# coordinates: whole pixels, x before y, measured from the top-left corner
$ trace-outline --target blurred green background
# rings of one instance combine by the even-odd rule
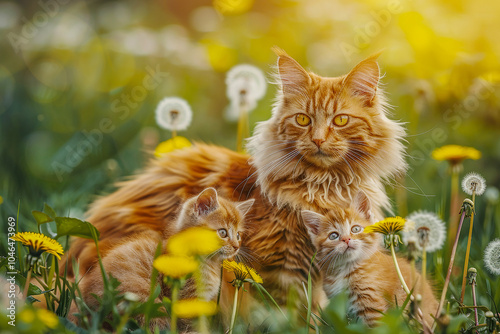
[[[481,173],[490,185],[500,186],[500,45],[498,41],[500,2],[493,0],[341,0],[275,1],[271,0],[107,1],[42,0],[38,1],[0,1],[0,157],[0,195],[4,198],[0,208],[3,228],[7,216],[16,215],[19,207],[19,222],[24,230],[37,228],[29,212],[42,209],[45,201],[59,213],[82,218],[88,205],[96,196],[112,191],[114,182],[138,171],[150,157],[157,143],[170,137],[170,133],[157,127],[154,118],[155,105],[165,96],[178,96],[188,100],[194,112],[191,127],[180,134],[192,140],[208,142],[232,148],[236,148],[236,124],[223,119],[224,110],[229,103],[225,94],[225,74],[234,65],[247,62],[271,74],[276,58],[270,48],[275,45],[284,49],[306,68],[324,76],[345,75],[359,60],[384,49],[379,62],[384,73],[383,86],[393,107],[393,118],[407,123],[409,171],[407,177],[395,181],[406,188],[408,211],[423,209],[446,212],[448,188],[447,163],[431,160],[430,151],[447,143],[476,147],[484,155],[479,161],[465,161],[464,172],[475,171]],[[270,117],[275,88],[269,86],[265,97],[250,115],[251,126]],[[400,203],[399,214],[405,214],[405,204]],[[478,205],[485,208],[484,199],[478,198]],[[148,78],[154,73],[154,89]],[[394,190],[389,186],[388,191],[394,198]]]

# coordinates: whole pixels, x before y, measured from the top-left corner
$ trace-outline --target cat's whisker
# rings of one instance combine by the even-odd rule
[[[260,174],[266,177],[267,178],[272,173],[270,172],[274,172],[278,169],[276,167],[280,164],[281,164],[285,161],[292,155],[295,153],[299,153],[298,152],[297,150],[292,150],[292,151],[280,157],[275,161],[273,161],[264,166],[260,172]]]
[[[338,268],[335,265],[337,261],[341,256],[342,255],[337,253],[335,256],[331,257],[331,259],[329,263],[329,265],[326,270],[327,270],[327,273],[332,274],[334,273],[335,268]]]
[[[235,191],[244,183],[243,188],[244,189],[247,183],[252,177],[258,173],[257,169],[256,171],[251,174],[251,175],[246,177],[243,181],[238,184],[233,191],[233,196]],[[272,156],[280,153],[288,149],[294,148],[296,146],[290,146],[288,147],[282,148],[273,152],[268,156]],[[276,146],[284,144],[289,144],[288,141],[287,143],[283,143],[275,145],[272,146]],[[240,195],[238,200],[241,200],[241,193]]]
[[[205,257],[205,262],[208,262],[209,261],[214,257],[222,252],[222,248],[219,248],[219,249],[209,254]]]
[[[414,194],[425,197],[429,200],[430,200],[429,197],[434,197],[437,195],[427,195],[414,179],[410,176],[412,175],[407,174],[406,176],[410,178],[411,181],[417,186],[420,191],[420,193],[414,192],[411,191],[410,188],[406,188],[405,186],[399,183],[398,184],[403,187],[408,191],[413,194]]]
[[[241,259],[243,260],[239,262],[244,262],[250,265],[251,265],[254,263],[258,263],[260,264],[258,260],[257,261],[257,256],[251,253],[251,252],[249,249],[240,247],[240,248],[236,257]]]
[[[362,142],[352,141],[348,141],[348,143],[349,143],[362,146],[363,147],[372,147],[375,145],[370,145],[366,143]],[[390,151],[389,151],[385,148],[377,146],[376,150],[378,151],[376,152],[382,152],[388,154],[394,153]],[[375,155],[371,153],[366,151],[361,151],[363,152],[368,155],[368,154],[373,157],[376,158],[376,156]],[[354,149],[354,147],[350,146],[350,149]]]
[[[354,179],[355,172],[354,171],[348,161],[342,156],[341,158],[342,158],[349,168],[351,172],[352,176],[351,181],[346,185],[350,185]]]
[[[357,156],[355,152],[348,152],[346,155],[347,158],[353,160],[351,161],[357,163],[359,168],[362,170],[369,171],[367,172],[373,173],[375,172],[374,168],[362,160]]]
[[[240,252],[252,260],[252,262],[256,262],[260,264],[260,260],[261,262],[259,255],[253,250],[247,247],[240,247]]]
[[[372,174],[377,172],[376,171],[374,167],[375,166],[368,162],[370,161],[362,160],[363,156],[358,153],[354,150],[350,150],[346,155],[346,156],[351,158],[354,162],[359,163],[361,168],[363,169],[364,168]]]
[[[338,254],[335,254],[335,249],[333,249],[327,253],[319,262],[320,266],[320,271],[324,266],[324,265],[328,263],[330,267],[330,265],[331,261],[335,259],[336,262],[336,256],[337,258]]]
[[[411,176],[407,174],[406,176],[407,176],[413,181],[420,191],[420,192],[413,191],[414,188],[412,188],[408,187],[401,183],[396,180],[392,181],[391,179],[387,179],[386,181],[391,187],[395,187],[398,186],[402,187],[407,191],[413,194],[421,196],[428,198],[431,197],[435,197],[435,195],[427,195],[421,188],[414,180]],[[373,173],[377,172],[372,167],[365,162],[352,156],[353,155],[357,156],[359,155],[355,152],[356,150],[357,149],[352,149],[352,151],[347,153],[346,156],[349,157],[357,162],[361,164],[366,168],[370,170]],[[363,153],[367,153],[365,152],[363,151]]]
[[[304,154],[301,154],[301,156],[297,162],[292,170],[292,176],[294,176],[294,184],[296,183],[296,179],[297,175],[295,175],[295,171],[297,167],[304,157]]]
[[[239,252],[235,255],[235,260],[236,258],[237,262],[242,262],[250,265],[251,263],[252,262],[248,260],[248,259],[243,253]]]
[[[290,147],[294,147],[297,142],[298,141],[290,141],[286,140],[282,142],[277,144],[274,144],[270,146],[263,147],[260,151],[268,151],[270,147],[271,148],[282,145],[294,145]],[[271,154],[279,153],[279,151],[276,151]],[[257,153],[259,153],[259,149],[258,148]]]
[[[258,174],[269,176],[273,169],[274,169],[279,172],[279,169],[276,169],[276,164],[280,163],[284,161],[288,155],[296,150],[293,151],[288,153],[284,156],[280,157],[277,161],[273,161],[262,167],[263,171],[259,171],[261,172]],[[256,184],[255,182],[250,188],[247,194],[247,198],[251,192],[252,191]],[[281,152],[285,149],[283,149],[278,152],[275,153],[277,153]],[[298,155],[298,150],[297,153]]]
[[[272,167],[275,167],[275,171],[274,172],[271,176],[271,179],[274,179],[276,175],[280,172],[281,168],[288,164],[291,161],[298,155],[301,153],[297,150],[295,150],[285,155],[285,159],[279,163]]]

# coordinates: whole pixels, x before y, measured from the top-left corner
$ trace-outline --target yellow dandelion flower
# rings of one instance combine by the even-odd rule
[[[405,225],[405,219],[401,217],[398,216],[394,217],[390,217],[376,223],[368,226],[364,228],[364,233],[381,233],[386,235],[393,234],[399,232],[403,230]]]
[[[37,316],[45,325],[46,326],[52,329],[53,329],[57,327],[59,323],[59,319],[58,318],[54,313],[49,311],[45,309],[38,309],[37,312]]]
[[[52,312],[45,309],[36,309],[26,308],[21,311],[19,315],[19,319],[24,323],[29,324],[33,324],[37,326],[43,325],[51,329],[55,329],[59,324],[59,320],[57,316]]]
[[[180,256],[161,255],[153,261],[153,265],[157,270],[167,276],[174,278],[180,278],[184,277],[189,274],[194,272],[197,268],[199,264],[197,260],[192,257]]]
[[[33,323],[33,322],[35,319],[35,312],[31,309],[25,309],[21,311],[19,315],[19,319],[23,322],[29,324]]]
[[[205,301],[198,299],[186,299],[184,300],[180,300],[173,304],[172,311],[180,318],[194,318],[202,316],[209,316],[214,315],[217,311],[217,306],[216,302],[212,301]]]
[[[186,148],[192,146],[191,142],[186,138],[181,136],[175,136],[175,137],[160,143],[156,148],[154,153],[156,157],[160,157],[170,152],[180,149]]]
[[[446,160],[447,161],[454,165],[461,163],[463,160],[467,159],[478,160],[481,156],[481,152],[475,149],[475,148],[456,145],[446,145],[435,149],[432,153],[432,158],[436,160],[442,161]]]
[[[191,256],[198,255],[205,255],[213,253],[222,247],[222,241],[216,231],[210,229],[205,227],[191,227],[172,236],[169,240],[166,247],[169,253],[173,255]]]
[[[232,261],[224,260],[223,267],[227,270],[234,273],[237,280],[243,281],[247,279],[251,279],[257,283],[262,284],[263,281],[260,275],[252,268],[248,266],[243,263]]]
[[[234,15],[243,13],[249,11],[253,5],[254,0],[214,0],[213,5],[216,10],[223,15]]]
[[[19,232],[10,239],[21,242],[24,245],[28,247],[30,255],[34,257],[39,257],[44,252],[46,252],[54,255],[60,260],[63,253],[63,247],[55,240],[51,238],[39,233],[29,232]]]

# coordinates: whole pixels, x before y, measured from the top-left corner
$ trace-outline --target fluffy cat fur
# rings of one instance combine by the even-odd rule
[[[361,62],[346,75],[333,78],[325,78],[304,70],[296,61],[281,50],[276,50],[278,57],[278,72],[279,86],[276,103],[270,119],[257,125],[254,135],[249,140],[248,149],[252,156],[237,153],[221,147],[197,144],[190,148],[172,152],[159,159],[153,159],[144,171],[131,179],[118,185],[118,190],[94,202],[90,209],[88,219],[101,232],[100,249],[104,256],[125,240],[149,231],[158,233],[158,238],[166,239],[173,233],[176,209],[183,201],[207,187],[216,186],[221,196],[234,200],[255,199],[255,204],[249,214],[251,225],[243,244],[257,259],[251,264],[262,275],[265,287],[279,303],[285,304],[291,288],[302,294],[301,283],[307,280],[313,248],[299,211],[305,209],[325,213],[333,207],[347,207],[355,194],[361,189],[371,199],[375,215],[381,217],[383,208],[390,209],[389,201],[384,189],[383,180],[405,170],[401,140],[405,132],[400,124],[388,118],[385,99],[379,85],[379,68],[374,56]],[[79,259],[80,272],[84,272],[97,261],[95,246],[89,240],[79,239],[73,242],[68,256]],[[305,114],[312,120],[308,126],[298,125],[296,114]],[[348,116],[348,123],[341,127],[331,122],[339,114]],[[323,299],[324,293],[318,288],[313,297],[315,303]],[[312,276],[314,282],[319,279],[317,270],[313,267]]]
[[[199,226],[208,228],[217,232],[223,243],[222,247],[214,253],[209,255],[205,261],[200,264],[198,284],[194,278],[190,278],[178,296],[182,299],[198,297],[208,301],[216,299],[221,281],[220,273],[223,260],[237,257],[241,244],[241,239],[245,234],[244,217],[254,202],[253,199],[238,203],[234,203],[218,196],[215,188],[207,188],[198,195],[188,200],[183,204],[174,228],[175,234],[190,227]],[[159,243],[166,244],[167,240],[160,238],[158,234],[151,231],[146,231],[138,235],[127,238],[111,250],[103,257],[102,261],[107,273],[122,282],[117,289],[122,293],[131,292],[138,296],[140,302],[145,302],[150,294],[151,278],[154,256]],[[95,266],[81,280],[80,287],[85,302],[93,309],[97,309],[99,305],[94,295],[102,297],[103,291],[103,282],[99,266]],[[156,325],[161,329],[169,328],[169,321],[165,318],[156,318],[149,324],[153,332]],[[170,290],[163,284],[163,277],[160,273],[156,282],[162,286],[161,294],[155,302],[160,302],[164,296],[169,297]],[[144,323],[144,319],[139,317],[138,322]],[[182,323],[184,327],[189,323]]]
[[[381,314],[397,304],[401,306],[405,300],[407,296],[401,285],[391,256],[384,251],[380,233],[363,233],[363,229],[374,222],[370,209],[369,201],[364,194],[360,193],[356,199],[353,206],[344,210],[331,210],[325,215],[306,210],[302,210],[302,216],[317,252],[316,258],[324,277],[324,289],[330,299],[347,289],[349,293],[349,306],[350,312],[359,317],[372,327],[382,315]],[[422,296],[421,310],[428,325],[433,323],[432,315],[437,308],[438,304],[428,281],[423,282],[419,272],[412,272],[409,261],[398,257],[398,263],[404,278],[410,289],[414,286],[414,295],[418,294]]]

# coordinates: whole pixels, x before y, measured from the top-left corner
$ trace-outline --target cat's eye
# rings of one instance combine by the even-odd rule
[[[345,126],[348,122],[349,120],[349,116],[347,115],[342,114],[340,115],[335,116],[334,121],[333,119],[334,124],[340,127],[341,127]]]
[[[331,240],[336,240],[339,236],[340,235],[336,232],[332,232],[332,234],[331,232],[328,238]]]
[[[227,230],[223,228],[221,229],[220,229],[217,231],[220,237],[222,238],[226,238],[228,234],[227,235]]]
[[[236,235],[236,239],[239,241],[240,240],[240,236],[239,231]]]
[[[358,225],[354,225],[351,229],[352,233],[361,233],[359,232],[363,231],[363,227],[362,227]]]
[[[302,113],[300,113],[296,115],[296,122],[301,126],[306,126],[310,124],[311,122],[311,118],[308,116]]]

